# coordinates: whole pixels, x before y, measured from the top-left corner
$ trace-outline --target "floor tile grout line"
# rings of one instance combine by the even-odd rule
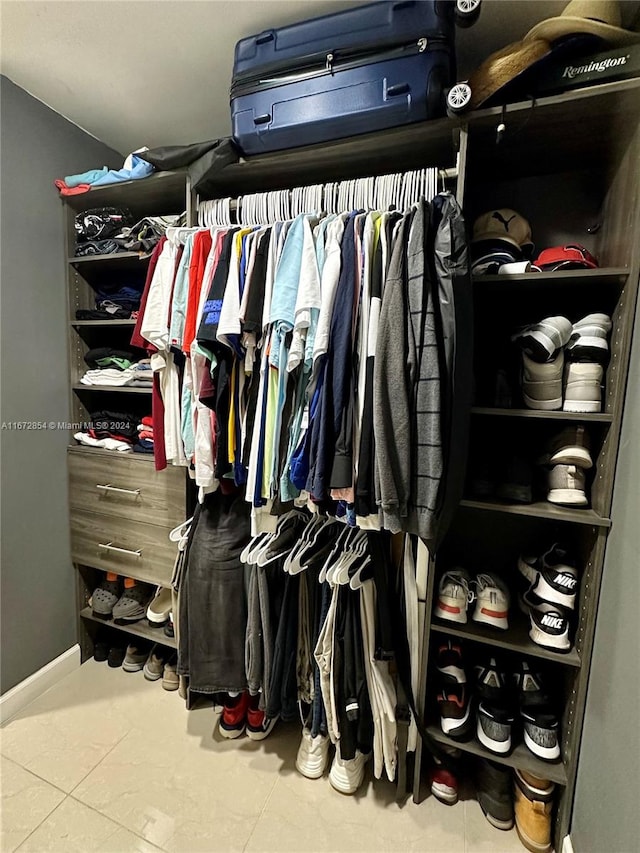
[[[23,840],[20,844],[15,850],[14,853],[18,853],[23,846],[29,839],[44,823],[47,820],[60,808],[69,797],[71,795],[65,794],[65,795],[58,805],[47,815],[38,824]]]
[[[124,824],[112,816],[106,814],[95,807],[81,800],[77,797],[73,796],[73,794],[68,794],[69,798],[75,800],[73,801],[87,808],[116,825],[118,829],[123,829],[127,831],[155,849],[164,853],[165,853],[164,849],[155,844],[142,836],[137,832]]]
[[[273,795],[275,788],[278,783],[280,777],[276,773],[274,781],[268,793],[262,808],[256,819],[249,836],[243,848],[243,853],[245,852],[256,830],[260,820],[265,813]]]
[[[69,795],[73,795],[76,790],[103,762],[120,744],[131,732],[133,729],[129,729],[103,756],[94,767],[92,767],[72,789],[69,793]],[[73,797],[79,802],[81,802],[77,797]]]
[[[39,780],[52,787],[61,793],[66,797],[69,796],[69,792],[66,791],[58,785],[45,778],[19,762],[14,759],[2,754],[2,758],[12,763],[21,769],[37,778]]]

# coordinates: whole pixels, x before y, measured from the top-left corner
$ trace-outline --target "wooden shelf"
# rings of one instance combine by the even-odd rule
[[[509,628],[505,631],[493,630],[489,627],[480,625],[471,621],[464,625],[438,620],[435,616],[430,629],[435,632],[513,651],[529,657],[534,657],[575,667],[581,667],[581,658],[574,647],[566,654],[546,649],[536,644],[529,638],[527,620],[516,609],[509,614]]]
[[[104,266],[108,264],[116,264],[119,266],[124,266],[128,265],[133,261],[135,265],[148,261],[150,256],[142,256],[136,252],[125,252],[127,251],[98,255],[92,255],[79,257],[73,256],[68,258],[68,263],[74,266],[80,266],[97,265]]]
[[[85,193],[63,197],[64,202],[77,213],[94,207],[110,206],[127,207],[136,219],[151,215],[176,214],[184,211],[187,203],[187,176],[185,171],[168,171],[155,173],[146,178],[95,187]]]
[[[562,762],[547,762],[534,756],[523,743],[517,744],[509,756],[500,756],[488,750],[476,740],[464,741],[455,740],[444,734],[438,726],[429,725],[426,730],[436,742],[458,748],[462,751],[514,768],[530,772],[539,778],[548,779],[562,786],[567,785],[567,773],[566,768]]]
[[[152,393],[152,388],[141,388],[129,386],[111,386],[91,385],[77,384],[72,386],[73,390],[77,392],[89,392],[112,393],[127,393],[149,395]]]
[[[479,275],[473,276],[473,285],[505,285],[511,283],[520,285],[531,284],[535,286],[551,284],[555,287],[559,285],[579,285],[587,282],[591,284],[624,284],[629,274],[628,268],[621,267],[607,268],[545,272],[536,273],[536,272],[508,275]]]
[[[94,616],[90,607],[85,607],[79,614],[81,618],[94,622],[107,628],[114,629],[122,632],[140,637],[150,641],[173,649],[177,649],[177,643],[175,638],[167,637],[164,633],[163,627],[153,628],[149,627],[146,618],[137,622],[124,625],[118,625],[111,619],[105,620]]]
[[[229,165],[214,177],[220,195],[247,191],[254,192],[377,174],[384,174],[428,166],[450,167],[455,165],[454,133],[461,123],[456,120],[443,118],[285,151],[249,157],[243,162]]]
[[[504,417],[527,418],[546,420],[555,420],[571,422],[610,423],[613,421],[613,415],[605,413],[576,413],[560,411],[546,411],[526,409],[515,409],[474,406],[471,410],[472,414],[485,416]]]
[[[70,326],[75,327],[103,328],[124,327],[134,327],[137,321],[133,319],[125,319],[123,320],[116,319],[112,320],[70,320]]]
[[[546,501],[542,501],[529,504],[514,504],[495,501],[483,501],[463,499],[460,503],[461,507],[483,511],[519,515],[560,521],[577,523],[607,528],[611,527],[611,519],[599,516],[593,509],[574,509],[567,507],[557,506]]]

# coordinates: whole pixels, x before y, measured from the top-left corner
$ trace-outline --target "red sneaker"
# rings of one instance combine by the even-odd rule
[[[435,766],[431,772],[431,790],[434,796],[442,802],[448,805],[454,805],[458,800],[458,781],[455,775],[441,766]]]
[[[249,696],[247,715],[247,734],[250,739],[255,740],[261,740],[267,737],[273,729],[277,721],[278,717],[267,719],[263,710],[259,709],[260,694]]]
[[[222,714],[219,721],[219,730],[221,735],[226,738],[230,739],[239,738],[245,731],[248,702],[248,691],[244,691],[237,696],[233,697],[226,695],[224,701]]]

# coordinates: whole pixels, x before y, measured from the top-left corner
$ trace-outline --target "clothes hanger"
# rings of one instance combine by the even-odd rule
[[[336,557],[342,550],[349,537],[350,533],[353,528],[350,528],[345,525],[345,526],[338,536],[321,569],[319,575],[319,582],[322,583],[327,580],[327,573],[330,567],[333,563]]]
[[[295,510],[283,517],[283,523],[277,528],[276,532],[266,545],[265,547],[260,549],[257,559],[257,565],[263,567],[279,559],[290,552],[292,546],[297,540],[300,526],[306,521],[306,516]]]
[[[338,585],[348,585],[353,566],[367,555],[367,545],[366,534],[362,531],[358,531],[358,535],[354,537],[348,551],[345,556],[334,569],[330,580]]]
[[[272,533],[263,530],[250,540],[241,553],[240,558],[241,562],[248,564],[252,564],[251,555],[253,551],[258,549],[261,544],[263,544],[265,537],[270,536]]]
[[[356,590],[361,589],[364,584],[373,579],[373,571],[365,572],[365,569],[372,565],[372,557],[368,552],[363,561],[355,571],[349,580],[349,585],[352,590]]]

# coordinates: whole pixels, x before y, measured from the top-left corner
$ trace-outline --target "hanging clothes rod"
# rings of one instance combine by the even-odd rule
[[[341,213],[356,209],[390,209],[405,210],[421,198],[431,198],[437,194],[439,182],[444,191],[447,181],[457,180],[459,171],[457,162],[453,168],[441,168],[431,167],[407,172],[367,177],[251,194],[242,196],[202,201],[198,203],[198,223],[201,227],[243,225],[249,226],[266,225],[278,220],[288,220],[302,214],[324,215]]]

